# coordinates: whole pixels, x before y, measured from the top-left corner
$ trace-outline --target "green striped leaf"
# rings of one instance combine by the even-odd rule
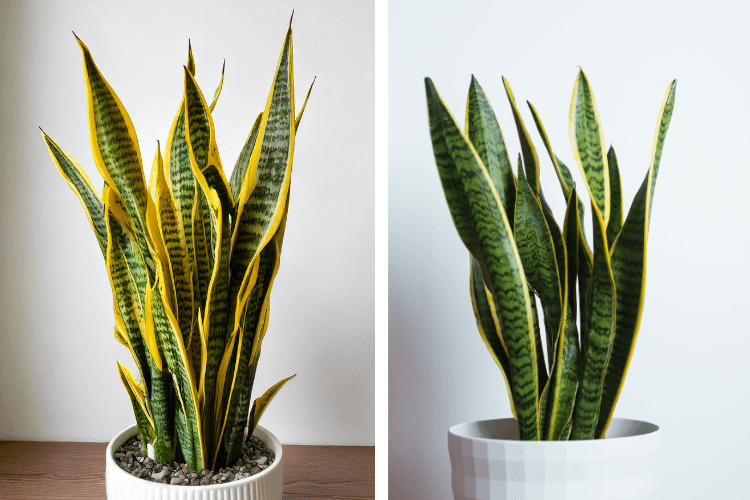
[[[494,360],[500,369],[505,381],[512,410],[515,417],[515,409],[512,396],[510,376],[510,363],[499,325],[499,321],[494,310],[494,299],[486,288],[483,280],[480,266],[477,260],[471,255],[470,286],[472,303],[477,324],[480,335]]]
[[[195,182],[194,189],[194,198],[192,219],[193,233],[193,244],[195,259],[193,284],[194,282],[195,303],[205,305],[207,300],[207,295],[212,273],[214,258],[213,247],[211,241],[211,236],[212,230],[211,226],[209,209],[203,210],[203,196],[201,187]],[[207,216],[209,220],[205,220],[204,216]]]
[[[115,192],[105,185],[104,200],[105,220],[108,238],[107,245],[106,265],[117,310],[124,323],[130,349],[144,383],[149,384],[151,379],[149,367],[146,356],[146,346],[143,338],[145,305],[143,300],[148,282],[145,264],[135,240],[122,225],[115,215],[118,210]],[[152,388],[147,384],[147,396]]]
[[[576,196],[570,196],[565,217],[563,235],[566,243],[565,268],[565,282],[563,302],[566,306],[564,316],[561,321],[559,332],[555,347],[555,355],[551,371],[549,415],[546,439],[551,440],[560,440],[566,425],[571,419],[574,407],[578,385],[580,348],[575,320],[575,309],[570,300],[570,294],[575,292],[576,273],[578,265],[577,249],[579,244],[579,216],[577,212]]]
[[[611,268],[606,233],[606,225],[592,199],[592,213],[594,233],[594,253],[593,270],[585,302],[588,313],[584,319],[587,323],[586,329],[582,331],[581,346],[583,361],[580,378],[580,384],[577,392],[570,439],[593,439],[597,421],[604,378],[615,334],[616,306],[616,290]]]
[[[508,99],[511,106],[521,145],[521,150],[523,157],[523,161],[526,171],[526,176],[529,184],[535,194],[540,193],[540,170],[538,157],[534,146],[516,104],[512,89],[508,80],[503,77],[503,81]]]
[[[230,188],[232,193],[233,199],[237,200],[239,196],[242,185],[245,178],[250,161],[252,153],[255,147],[263,113],[259,113],[252,127],[244,146],[238,158],[229,180]]]
[[[76,195],[83,206],[84,210],[94,232],[103,255],[106,260],[107,242],[107,233],[104,215],[104,204],[90,180],[79,164],[67,153],[63,150],[42,130],[42,135],[54,162],[63,177]]]
[[[195,192],[197,184],[191,166],[187,142],[185,134],[185,112],[184,99],[173,122],[166,144],[166,156],[165,163],[168,169],[167,179],[173,194],[175,205],[181,216],[183,232],[185,236],[187,256],[191,270],[195,267],[193,243],[193,208],[195,204]],[[155,188],[156,183],[152,182]]]
[[[248,435],[252,435],[263,413],[272,400],[279,391],[288,381],[296,376],[295,374],[278,382],[270,388],[260,397],[255,400],[250,414],[250,418],[248,428]]]
[[[553,152],[548,136],[540,118],[535,108],[528,100],[527,103],[530,109],[538,131],[542,139],[551,161],[554,167],[565,198],[566,204],[575,186],[575,184],[569,169]],[[582,227],[581,220],[583,220],[585,212],[585,205],[577,195],[579,226]],[[580,235],[589,257],[591,257],[591,252],[582,229]]]
[[[471,144],[445,106],[431,80],[425,79],[432,143],[438,170],[451,214],[461,239],[480,265],[484,281],[492,292],[509,355],[513,397],[521,438],[525,440],[539,439],[538,405],[540,393],[537,377],[537,361],[531,303],[521,262],[502,203],[485,167]]]
[[[584,72],[580,70],[574,87],[569,116],[569,131],[571,144],[576,161],[583,176],[588,190],[594,204],[606,225],[609,219],[611,202],[610,184],[604,138],[593,93]]]
[[[133,125],[127,112],[117,96],[101,74],[85,44],[76,37],[82,50],[87,97],[87,104],[92,152],[96,166],[107,184],[114,189],[123,201],[133,224],[136,239],[146,262],[151,278],[155,270],[155,264],[147,241],[145,220],[147,205],[150,201],[146,185],[138,142]]]
[[[279,261],[276,242],[272,242],[264,248],[258,260],[259,264],[258,277],[250,292],[249,297],[245,300],[243,317],[239,331],[239,340],[234,363],[227,372],[227,378],[224,384],[224,391],[227,397],[225,404],[217,408],[221,420],[216,420],[224,422],[219,434],[224,436],[224,441],[232,443],[242,436],[246,421],[246,416],[237,413],[243,389],[246,385],[249,364],[259,352],[262,333],[266,324],[263,320],[268,307],[272,285],[278,269]]]
[[[235,424],[232,425],[232,431],[225,433],[224,445],[227,452],[226,461],[227,465],[233,463],[238,459],[244,443],[246,429],[249,417],[251,394],[254,383],[257,366],[259,357],[256,357],[248,367],[248,371],[244,385],[237,406]]]
[[[315,77],[309,88],[304,101],[302,107],[295,120],[295,136],[299,128],[302,117],[304,112],[314,84],[317,77]]]
[[[174,197],[167,182],[160,151],[157,142],[157,153],[154,167],[158,170],[155,197],[157,220],[161,237],[165,245],[169,275],[168,275],[174,294],[175,309],[173,311],[178,319],[178,324],[185,346],[190,344],[194,319],[194,294],[190,266],[188,259],[186,239],[182,226],[182,219],[177,210]]]
[[[215,130],[210,112],[203,95],[192,75],[185,69],[184,101],[185,105],[185,133],[188,144],[189,156],[193,174],[205,193],[210,189],[215,189],[225,210],[231,212],[234,206],[234,202],[228,182],[224,174],[215,139]]]
[[[164,464],[174,463],[176,459],[177,445],[175,419],[175,399],[172,376],[166,368],[163,372],[156,370],[152,372],[152,380],[151,403],[154,419],[154,426],[157,438],[153,444],[154,448],[154,460]]]
[[[166,291],[164,273],[160,261],[157,265],[157,277],[153,287],[149,287],[146,298],[146,327],[152,331],[173,378],[179,401],[186,418],[190,439],[181,442],[182,451],[191,471],[199,471],[205,467],[206,448],[202,437],[201,422],[201,415],[197,406],[197,390],[193,382],[192,367],[189,362],[186,350],[179,332],[176,319],[166,305]],[[186,441],[190,443],[191,447],[182,446]]]
[[[138,428],[142,443],[153,443],[156,438],[154,423],[149,413],[146,403],[145,387],[136,381],[132,372],[124,365],[117,361],[119,376],[130,397]]]
[[[673,112],[676,88],[676,81],[672,81],[668,89],[659,114],[652,155],[652,161],[648,172],[632,204],[624,224],[612,249],[612,268],[617,288],[617,331],[606,375],[599,420],[596,433],[599,438],[604,436],[612,416],[624,382],[639,330],[645,292],[647,238],[654,190],[665,139]]]
[[[611,145],[607,154],[609,173],[611,200],[611,209],[610,218],[607,227],[607,237],[609,245],[612,246],[622,226],[623,220],[623,205],[620,173],[614,148]]]
[[[553,351],[562,314],[562,295],[555,247],[539,201],[535,196],[525,177],[523,170],[519,166],[518,177],[518,190],[516,198],[515,227],[515,241],[527,281],[540,298],[543,308],[545,319],[548,355],[549,360],[553,360]]]
[[[214,410],[216,402],[216,391],[217,375],[227,338],[229,262],[230,256],[230,225],[229,220],[234,204],[230,188],[224,174],[216,145],[214,128],[211,114],[202,93],[191,75],[185,70],[185,112],[186,135],[191,166],[200,189],[202,214],[204,230],[210,227],[210,244],[208,232],[204,232],[211,270],[211,278],[206,291],[205,314],[203,329],[206,336],[206,367],[203,379],[200,384],[200,391],[202,395],[203,437],[206,449],[211,452],[205,458],[209,461],[217,445],[214,441]]]
[[[294,87],[292,57],[292,31],[290,26],[285,37],[273,82],[258,132],[259,145],[254,148],[237,202],[237,215],[232,234],[229,294],[229,309],[234,311],[239,289],[253,262],[275,234],[284,212],[284,206],[290,183],[294,145]]]
[[[509,220],[514,220],[514,213],[516,190],[516,183],[504,139],[493,109],[488,99],[476,78],[472,74],[472,80],[468,94],[466,120],[466,134],[489,172],[490,177],[500,197]]]

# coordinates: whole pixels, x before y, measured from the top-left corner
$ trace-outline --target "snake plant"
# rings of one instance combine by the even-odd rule
[[[263,338],[269,322],[269,296],[278,268],[287,217],[295,137],[307,100],[295,118],[292,36],[290,21],[264,111],[257,116],[229,179],[225,175],[216,142],[212,114],[222,87],[224,73],[210,105],[194,79],[195,62],[189,45],[182,99],[168,135],[164,159],[158,141],[147,186],[137,137],[128,113],[96,65],[87,46],[77,37],[83,56],[91,148],[96,166],[105,181],[100,195],[80,165],[43,131],[43,138],[60,173],[81,201],[104,257],[114,299],[115,339],[131,350],[141,381],[125,366],[118,363],[119,374],[132,403],[141,440],[159,462],[185,461],[190,470],[216,469],[236,462],[246,435],[251,435],[268,404],[288,378],[276,384],[249,405]]]
[[[470,290],[479,333],[504,376],[521,440],[570,440],[604,438],[627,373],[639,329],[645,292],[646,246],[655,185],[665,138],[674,106],[676,80],[669,85],[659,113],[650,167],[624,220],[619,168],[614,148],[606,149],[594,95],[582,69],[575,82],[569,116],[570,144],[590,197],[593,232],[593,251],[583,229],[584,206],[567,166],[556,156],[535,107],[528,103],[533,120],[554,168],[568,206],[561,227],[555,220],[540,185],[540,162],[507,79],[502,78],[521,144],[516,174],[491,104],[477,80],[472,76],[468,97],[465,128],[462,132],[429,78],[425,80],[432,146],[442,186],[459,236],[471,254]],[[546,345],[542,342],[536,297],[541,305]]]

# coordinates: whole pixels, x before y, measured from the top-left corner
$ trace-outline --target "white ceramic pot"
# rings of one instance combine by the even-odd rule
[[[656,425],[641,421],[613,418],[604,440],[570,441],[519,441],[516,419],[507,418],[466,423],[453,426],[448,433],[448,442],[452,471],[452,488],[456,500],[499,500],[503,499],[578,500],[652,500],[658,497],[659,454],[663,434]]]
[[[283,488],[283,460],[281,444],[275,436],[263,427],[257,426],[253,435],[263,440],[275,454],[275,460],[268,468],[259,473],[244,479],[217,485],[193,486],[181,486],[158,483],[134,477],[120,468],[112,456],[118,448],[139,431],[134,424],[120,432],[109,444],[106,451],[106,490],[107,500],[255,500],[281,500]]]

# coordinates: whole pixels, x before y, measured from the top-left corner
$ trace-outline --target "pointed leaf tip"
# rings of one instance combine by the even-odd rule
[[[294,10],[292,10],[292,13],[290,17],[289,25],[289,29],[291,29],[293,17],[294,15]]]

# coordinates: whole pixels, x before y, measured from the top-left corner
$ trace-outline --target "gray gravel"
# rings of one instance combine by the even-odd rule
[[[273,463],[276,454],[267,447],[265,442],[253,436],[244,443],[240,458],[233,467],[222,468],[215,472],[206,470],[198,472],[190,472],[186,465],[181,463],[163,464],[149,458],[141,446],[140,436],[136,435],[119,448],[113,455],[116,463],[125,471],[134,476],[154,482],[177,485],[194,486],[213,484],[221,484],[245,478],[258,473],[267,468]]]

